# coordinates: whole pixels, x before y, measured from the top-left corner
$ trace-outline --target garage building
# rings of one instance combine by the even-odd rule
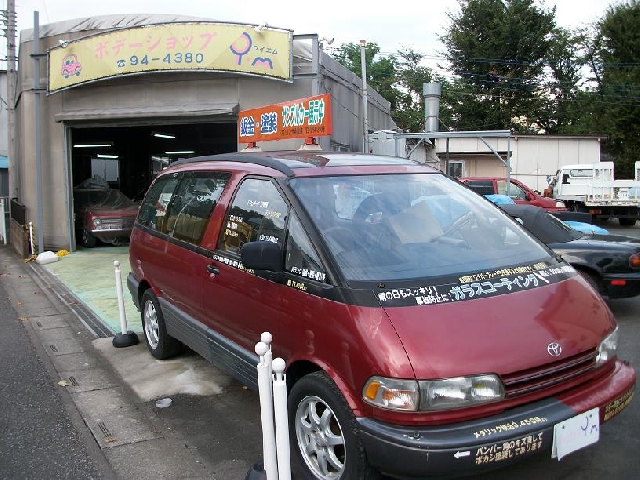
[[[54,23],[21,32],[15,98],[14,140],[9,153],[15,158],[11,193],[25,208],[27,222],[32,221],[45,250],[76,249],[73,188],[90,177],[99,176],[132,199],[141,198],[156,172],[179,158],[236,151],[246,147],[237,141],[239,111],[326,93],[330,94],[333,134],[317,139],[325,150],[363,151],[362,80],[324,53],[317,34],[296,35],[290,30],[263,25],[236,24],[183,16],[110,15]],[[368,88],[368,124],[370,129],[393,129],[388,102]],[[263,150],[299,148],[301,141],[287,140],[259,144]],[[38,171],[42,187],[38,196]]]

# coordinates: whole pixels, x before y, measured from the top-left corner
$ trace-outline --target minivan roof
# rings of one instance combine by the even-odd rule
[[[295,176],[294,169],[318,167],[371,166],[387,165],[400,166],[424,166],[424,164],[408,159],[386,156],[382,156],[353,152],[305,151],[272,151],[270,152],[234,152],[215,155],[201,156],[179,160],[171,165],[182,165],[200,162],[214,162],[218,161],[248,163],[269,167],[279,171],[290,177]]]

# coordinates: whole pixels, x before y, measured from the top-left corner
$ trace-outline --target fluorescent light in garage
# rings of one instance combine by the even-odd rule
[[[174,139],[176,138],[175,135],[162,133],[156,132],[154,132],[153,135],[154,137],[168,139]]]
[[[108,159],[118,159],[119,157],[119,155],[111,155],[103,154],[99,154],[98,153],[97,158]]]
[[[186,150],[182,151],[166,151],[165,154],[170,155],[189,154],[195,153],[195,151],[191,150]]]
[[[107,143],[100,143],[74,144],[73,147],[76,148],[94,148],[105,147],[109,147],[113,146],[113,145],[112,141]]]

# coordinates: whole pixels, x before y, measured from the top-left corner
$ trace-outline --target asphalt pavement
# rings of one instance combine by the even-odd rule
[[[76,413],[70,400],[51,380],[51,365],[26,319],[15,311],[1,282],[0,285],[0,322],[2,333],[0,337],[0,403],[2,407],[0,424],[0,478],[32,479],[53,478],[109,478],[115,476],[104,456],[84,427],[81,417]],[[36,297],[40,293],[33,290],[32,295]],[[3,268],[2,275],[8,275]]]
[[[0,246],[0,321],[4,330],[0,340],[0,360],[4,364],[0,370],[2,410],[0,417],[0,478],[36,479],[51,478],[199,479],[234,478],[217,475],[181,435],[173,432],[158,419],[149,403],[142,402],[93,345],[95,339],[81,321],[11,248]]]

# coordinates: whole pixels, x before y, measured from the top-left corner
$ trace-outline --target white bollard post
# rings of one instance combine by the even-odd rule
[[[255,351],[260,356],[260,361],[257,366],[258,376],[258,384],[261,413],[261,420],[263,436],[263,445],[264,467],[266,472],[267,480],[278,480],[278,473],[276,453],[276,446],[274,429],[271,378],[271,368],[267,369],[266,359],[267,353],[271,354],[267,343],[261,341],[256,344]]]
[[[112,342],[114,347],[119,348],[137,344],[139,341],[137,334],[131,331],[127,331],[127,326],[123,295],[123,291],[120,267],[120,262],[116,260],[113,262],[115,269],[116,291],[118,303],[120,320],[121,332],[115,335]]]
[[[269,373],[269,377],[271,382],[272,360],[273,356],[271,346],[272,340],[273,338],[271,332],[263,332],[261,335],[261,341],[267,346],[268,350],[265,354],[264,357],[266,368]],[[270,389],[271,392],[271,386]]]
[[[272,363],[274,375],[273,378],[273,397],[275,420],[275,425],[277,452],[277,459],[279,475],[279,480],[291,480],[290,457],[289,431],[287,405],[287,394],[286,375],[284,372],[286,365],[284,359],[277,357]]]
[[[0,235],[2,236],[4,245],[7,245],[7,231],[6,227],[5,206],[5,201],[4,199],[0,199],[0,212],[1,216],[0,221]]]
[[[127,330],[127,324],[123,298],[121,273],[120,268],[120,261],[114,261],[115,273],[116,289],[119,311],[119,315],[121,330],[121,334],[126,334]]]
[[[33,235],[33,222],[29,222],[28,224],[29,232],[29,237],[31,252],[32,255],[35,255],[35,251]]]

